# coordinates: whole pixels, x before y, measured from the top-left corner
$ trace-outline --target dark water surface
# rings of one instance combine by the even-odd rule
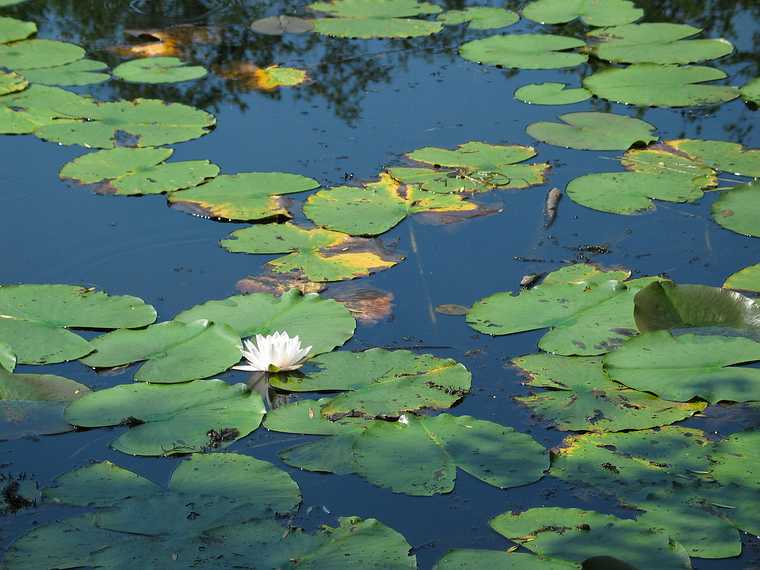
[[[722,139],[760,148],[760,116],[739,99],[717,108],[687,110],[641,109],[594,100],[570,106],[528,106],[513,99],[515,89],[530,82],[559,81],[577,85],[592,65],[561,71],[511,71],[476,65],[457,56],[456,47],[467,39],[488,35],[455,27],[429,38],[410,41],[355,41],[309,36],[266,37],[248,31],[249,22],[267,15],[300,13],[306,1],[35,0],[3,12],[39,23],[40,37],[60,38],[83,45],[90,57],[114,64],[120,60],[105,48],[124,41],[124,30],[187,23],[223,26],[220,45],[194,46],[192,58],[208,66],[243,59],[262,65],[277,64],[307,68],[313,83],[268,94],[242,92],[212,74],[203,80],[172,86],[132,85],[114,81],[84,91],[103,99],[153,97],[199,106],[217,115],[217,129],[201,139],[176,145],[175,160],[210,159],[226,173],[281,170],[315,177],[326,187],[343,183],[346,177],[368,181],[407,152],[423,146],[452,147],[470,140],[536,145],[539,160],[554,164],[547,185],[526,190],[495,192],[481,200],[504,211],[446,226],[413,217],[383,237],[408,256],[404,264],[359,282],[394,293],[394,317],[374,326],[360,326],[347,347],[431,345],[429,352],[458,359],[473,372],[473,391],[455,411],[519,428],[548,446],[557,445],[564,435],[535,422],[510,397],[527,392],[514,371],[505,366],[511,357],[535,351],[540,332],[493,338],[476,334],[461,318],[435,314],[431,308],[442,303],[470,304],[496,291],[516,290],[523,274],[556,270],[563,262],[584,259],[577,246],[604,243],[610,253],[592,257],[599,264],[627,266],[637,275],[666,274],[678,282],[720,285],[729,274],[760,260],[758,242],[721,229],[708,215],[713,195],[693,205],[659,204],[656,213],[627,217],[595,212],[563,199],[556,223],[547,231],[542,227],[545,192],[583,174],[620,169],[615,152],[573,151],[536,143],[524,132],[529,123],[583,110],[602,110],[640,117],[657,126],[663,140],[682,137]],[[164,197],[114,198],[67,186],[56,177],[61,166],[84,151],[78,147],[62,147],[25,136],[0,138],[0,241],[3,245],[1,283],[72,283],[96,286],[111,293],[136,294],[157,307],[162,321],[195,304],[232,295],[238,278],[259,274],[269,257],[226,253],[217,242],[242,224],[224,224],[197,218],[167,207]],[[545,505],[590,508],[624,514],[611,504],[588,500],[569,485],[549,477],[529,487],[500,491],[460,472],[454,493],[427,499],[397,495],[354,477],[300,472],[280,463],[277,452],[307,438],[259,430],[229,449],[273,462],[293,475],[305,498],[298,523],[308,528],[348,515],[375,517],[397,530],[415,547],[421,568],[430,568],[450,547],[507,548],[510,543],[488,528],[488,518],[505,511]],[[0,444],[0,463],[5,471],[24,472],[44,486],[56,476],[89,462],[109,459],[164,484],[179,459],[134,458],[108,449],[119,427]],[[760,74],[760,3],[753,1],[653,0],[636,3],[647,11],[645,21],[672,21],[705,27],[707,37],[726,37],[738,50],[715,64],[729,73],[734,86]],[[130,381],[134,366],[115,376],[99,376],[78,362],[42,368],[20,366],[18,372],[56,372],[97,388]],[[0,518],[3,548],[35,524],[74,511],[47,507]],[[692,560],[696,569],[732,569],[760,565],[760,545],[747,536],[743,557],[733,560]],[[687,424],[723,434],[760,422],[759,414],[739,420],[720,414]],[[539,26],[523,20],[508,32],[531,30]],[[223,379],[246,381],[244,372],[228,372]],[[475,2],[444,1],[445,8],[458,8]]]

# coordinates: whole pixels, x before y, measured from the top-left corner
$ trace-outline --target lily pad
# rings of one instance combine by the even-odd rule
[[[635,298],[634,316],[638,329],[642,332],[687,328],[723,327],[746,332],[751,335],[760,329],[760,304],[736,292],[700,285],[677,285],[671,281],[654,282],[638,292]]]
[[[80,114],[71,116],[67,120],[44,125],[35,131],[35,135],[42,139],[65,144],[76,144],[96,148],[111,148],[117,146],[131,146],[148,147],[187,141],[205,135],[215,124],[214,116],[199,109],[178,103],[169,103],[153,99],[136,99],[132,101],[98,102],[89,102]]]
[[[318,192],[308,198],[304,206],[304,213],[316,224],[329,229],[357,236],[375,236],[390,230],[410,215],[425,212],[464,212],[476,210],[478,205],[465,201],[461,196],[450,194],[442,194],[420,190],[413,186],[402,188],[401,184],[386,173],[382,173],[378,182],[370,183],[364,187],[342,186]]]
[[[720,58],[733,52],[733,45],[725,39],[687,39],[699,34],[702,30],[688,25],[664,23],[647,23],[643,24],[632,24],[588,32],[588,36],[601,43],[593,47],[593,52],[598,58],[618,63],[686,64]]]
[[[561,355],[597,355],[606,353],[637,333],[633,315],[634,295],[656,278],[645,278],[624,282],[630,272],[618,270],[601,270],[591,265],[578,264],[565,267],[549,274],[542,283],[517,295],[508,292],[496,293],[474,304],[467,317],[468,324],[479,332],[491,335],[503,335],[549,328],[553,329],[540,340],[539,346],[542,350]]]
[[[191,453],[224,448],[258,428],[266,411],[260,395],[252,392],[243,384],[230,385],[220,380],[200,380],[179,385],[135,384],[121,385],[93,393],[73,403],[66,409],[65,420],[79,427],[132,426],[110,444],[114,449],[133,455],[156,456]]]
[[[648,332],[632,339],[605,357],[605,367],[610,378],[636,390],[651,392],[671,401],[686,402],[698,397],[713,404],[722,401],[744,402],[760,400],[760,369],[732,365],[760,360],[760,343],[747,338],[712,335],[684,334],[676,336],[667,331]]]
[[[760,177],[760,149],[745,149],[742,145],[725,141],[688,139],[670,140],[666,144],[716,170],[728,172],[737,176]]]
[[[0,17],[0,44],[15,42],[26,39],[37,32],[37,27],[35,23],[8,17]],[[7,67],[4,60],[3,67]]]
[[[0,59],[2,66],[10,70],[22,70],[51,67],[68,64],[81,59],[85,56],[85,50],[75,44],[45,39],[32,39],[6,44],[0,44]]]
[[[438,561],[433,570],[480,570],[485,567],[494,570],[581,570],[581,565],[559,560],[551,559],[526,553],[476,549],[457,549],[451,551]]]
[[[655,210],[655,200],[679,203],[697,201],[703,197],[705,189],[715,186],[717,182],[715,172],[703,163],[679,152],[674,152],[671,146],[659,146],[641,150],[635,149],[627,151],[620,162],[627,172],[614,172],[585,175],[571,181],[566,190],[567,195],[575,202],[592,209],[616,214],[631,215]]]
[[[723,227],[738,234],[754,237],[760,237],[760,226],[758,222],[760,214],[760,183],[752,182],[747,184],[739,185],[726,189],[720,193],[719,199],[714,202],[711,209],[712,215],[716,222]]]
[[[75,429],[62,417],[67,404],[91,392],[88,387],[72,380],[60,376],[36,374],[13,374],[0,367],[0,440],[16,439],[24,437],[63,433]]]
[[[65,180],[72,180],[81,184],[98,184],[97,188],[99,192],[121,195],[140,195],[165,193],[195,186],[217,175],[220,170],[217,166],[205,160],[164,163],[174,153],[173,149],[155,148],[116,148],[85,154],[66,164],[60,172],[60,177]]]
[[[395,492],[418,496],[452,492],[458,468],[488,484],[500,488],[507,488],[530,484],[541,479],[549,464],[547,451],[530,436],[501,425],[468,417],[443,414],[433,417],[406,416],[395,422],[373,420],[362,429],[353,425],[337,427],[339,434],[285,451],[280,455],[288,465],[309,470],[345,473],[354,472],[376,485],[390,489]],[[302,424],[291,427],[287,431],[303,429]]]
[[[525,69],[556,69],[573,67],[585,63],[588,58],[585,54],[568,50],[584,47],[585,43],[581,40],[574,38],[563,36],[544,34],[513,34],[492,36],[484,39],[470,41],[461,46],[460,53],[463,58],[481,64],[487,64],[505,67]]]
[[[440,7],[428,2],[420,2],[416,0],[333,0],[329,2],[317,2],[307,5],[310,10],[326,13],[336,17],[345,18],[401,18],[420,15],[436,14],[442,11]]]
[[[541,83],[539,84],[530,84],[519,88],[515,93],[515,98],[521,101],[529,104],[550,105],[559,105],[572,104],[584,101],[592,97],[591,93],[585,89],[581,88],[572,88],[568,89],[566,85],[562,83]]]
[[[295,272],[313,282],[324,282],[339,281],[363,276],[392,267],[402,259],[383,250],[379,241],[361,238],[352,238],[346,234],[318,228],[302,228],[291,223],[255,225],[233,232],[228,239],[222,240],[221,244],[227,251],[257,254],[289,253],[289,255],[267,262],[275,273],[284,273]]]
[[[0,7],[5,7],[14,5],[22,3],[28,1],[26,0],[0,0]]]
[[[121,366],[140,361],[147,361],[134,376],[135,380],[140,382],[163,383],[185,382],[211,376],[225,371],[240,361],[242,349],[239,337],[233,329],[225,325],[201,320],[184,323],[175,321],[164,322],[139,330],[118,330],[91,340],[91,346],[95,351],[81,361],[85,364],[95,368],[107,368]]]
[[[319,187],[319,183],[315,180],[301,175],[277,172],[249,172],[232,175],[222,175],[201,186],[187,190],[171,193],[168,198],[170,203],[200,215],[228,220],[245,221],[254,221],[277,217],[291,217],[283,206],[280,196],[288,194],[304,192]]]
[[[596,73],[584,79],[583,86],[595,95],[604,99],[637,106],[680,107],[717,105],[739,97],[739,92],[735,87],[719,85],[705,85],[709,82],[726,78],[726,74],[722,71],[711,67],[696,66],[661,65],[645,63],[632,65],[625,68],[611,68]]]
[[[295,86],[304,83],[308,77],[306,72],[300,69],[288,67],[281,67],[277,65],[273,65],[265,68],[259,68],[254,72],[257,88],[266,91],[270,91],[278,88],[282,86]]]
[[[526,5],[522,12],[525,17],[543,24],[557,24],[566,23],[579,18],[587,25],[602,27],[615,26],[626,24],[639,20],[644,14],[643,10],[635,7],[634,2],[627,0],[606,0],[602,2],[594,0],[537,0]]]
[[[756,292],[760,293],[760,264],[756,264],[745,268],[731,275],[726,281],[723,286],[725,288]]]
[[[4,343],[0,343],[0,371],[4,370],[10,372],[14,370],[16,363],[16,357],[12,349],[9,345]]]
[[[159,56],[132,60],[118,65],[113,71],[114,76],[127,82],[155,84],[164,83],[175,83],[199,79],[207,75],[206,69],[201,66],[191,66],[175,57],[163,57]]]
[[[692,566],[684,547],[675,542],[664,532],[650,528],[636,521],[623,519],[611,515],[577,509],[548,507],[530,509],[521,513],[506,513],[498,516],[490,521],[492,528],[509,539],[540,555],[580,562],[595,556],[610,555],[636,568],[656,568],[660,570],[688,570]]]
[[[93,348],[90,343],[66,329],[71,328],[105,329],[142,327],[155,321],[156,315],[155,309],[138,298],[129,296],[110,296],[102,292],[75,286],[63,285],[8,285],[0,287],[0,341],[9,347],[21,364],[45,364],[77,359],[91,352]]]
[[[442,359],[426,354],[417,354],[404,350],[391,351],[377,348],[361,352],[334,352],[311,360],[301,374],[279,375],[270,378],[270,385],[276,388],[289,391],[345,391],[321,407],[321,413],[331,418],[348,415],[372,418],[379,417],[398,417],[401,413],[429,409],[442,409],[451,407],[470,391],[471,375],[464,366],[451,359]]]
[[[313,22],[308,19],[282,15],[263,18],[255,21],[251,25],[251,29],[255,32],[266,35],[272,35],[276,36],[283,35],[287,33],[300,34],[313,31],[314,27]]]
[[[745,100],[753,103],[756,105],[760,105],[760,78],[755,78],[743,86],[740,90],[741,95]]]
[[[653,125],[635,118],[608,113],[583,112],[566,114],[559,117],[563,123],[540,122],[529,125],[527,131],[529,135],[543,142],[554,145],[577,149],[596,150],[626,150],[635,144],[647,144],[657,140],[656,129]]]
[[[8,94],[0,97],[0,134],[24,134],[31,133],[41,126],[72,121],[86,115],[92,111],[94,104],[91,100],[60,88],[40,85],[31,85],[26,89]]]
[[[605,375],[600,358],[563,357],[541,353],[525,356],[512,360],[516,365],[528,375],[527,386],[549,389],[530,396],[515,398],[521,403],[529,407],[533,413],[548,420],[562,431],[592,431],[596,432],[638,430],[671,424],[682,420],[704,410],[706,406],[705,402],[687,403],[675,403],[660,399],[653,395],[628,389],[612,381]]]
[[[249,337],[258,334],[266,335],[279,331],[286,331],[291,337],[299,336],[303,346],[313,346],[311,356],[330,351],[344,343],[353,336],[356,324],[349,311],[341,304],[333,300],[321,298],[318,294],[303,294],[294,289],[280,296],[259,293],[242,296],[233,296],[223,300],[205,302],[175,316],[175,320],[186,323],[199,319],[207,319],[219,324],[226,324],[232,327],[240,337]]]
[[[29,82],[23,77],[14,72],[6,73],[0,72],[0,95],[4,95],[24,90],[28,86]]]
[[[53,67],[46,67],[28,70],[23,70],[23,77],[36,84],[70,86],[82,86],[102,83],[110,79],[110,75],[106,73],[108,69],[107,65],[99,61],[87,59],[82,59],[65,65]]]
[[[502,28],[510,26],[519,21],[519,17],[514,11],[496,7],[477,7],[468,7],[461,10],[449,10],[439,15],[437,19],[445,25],[456,25],[468,23],[470,29],[479,30],[485,30]]]
[[[382,38],[406,38],[428,36],[440,32],[443,27],[442,23],[416,19],[400,18],[325,18],[314,20],[315,32],[334,37],[367,39]]]

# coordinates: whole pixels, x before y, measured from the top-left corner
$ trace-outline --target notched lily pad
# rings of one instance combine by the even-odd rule
[[[572,67],[585,63],[588,59],[587,55],[569,50],[584,47],[585,43],[581,40],[574,38],[563,36],[544,34],[511,34],[493,36],[483,39],[470,41],[461,46],[460,53],[463,58],[478,63],[512,68],[529,69],[556,69]]]
[[[120,195],[136,195],[159,194],[196,186],[207,180],[215,177],[219,172],[219,167],[205,160],[164,163],[173,153],[173,149],[155,148],[117,148],[86,154],[75,159],[64,166],[59,174],[62,179],[75,181],[80,184],[95,185],[96,192]]]
[[[502,28],[510,26],[518,22],[520,17],[513,11],[497,7],[476,7],[469,7],[459,10],[449,10],[440,14],[437,19],[445,25],[457,25],[467,23],[469,28],[475,30],[485,30]]]
[[[143,83],[154,84],[183,82],[202,78],[208,74],[204,66],[192,66],[175,57],[163,57],[159,56],[133,60],[121,64],[114,68],[113,73],[115,77],[131,83]]]
[[[265,414],[264,404],[260,396],[252,392],[243,384],[230,385],[220,380],[199,380],[179,385],[137,384],[125,384],[93,393],[69,405],[64,418],[73,425],[89,428],[124,425],[130,428],[110,444],[115,449],[132,455],[159,456],[193,453],[224,448],[258,428]]]
[[[343,233],[317,228],[302,228],[291,223],[256,225],[233,232],[228,239],[222,240],[221,245],[228,251],[241,253],[262,254],[288,253],[289,255],[267,262],[275,273],[288,273],[293,272],[313,282],[324,282],[339,281],[369,275],[374,272],[390,268],[404,258],[385,250],[379,241],[362,238],[355,238]]]
[[[563,123],[540,122],[529,125],[527,129],[528,134],[540,141],[559,146],[577,149],[596,150],[626,150],[636,144],[647,144],[657,140],[656,129],[653,125],[635,118],[608,113],[583,112],[566,114],[559,117]]]
[[[635,6],[634,2],[627,0],[605,0],[601,2],[596,0],[537,0],[526,5],[522,12],[525,17],[543,24],[560,24],[570,22],[579,17],[584,24],[600,27],[616,26],[633,22],[639,20],[644,14],[643,10]]]
[[[581,88],[568,88],[564,83],[542,83],[525,85],[516,90],[515,94],[515,98],[521,101],[529,104],[550,105],[559,105],[572,104],[584,101],[592,97],[591,93],[585,89]]]
[[[5,44],[0,44],[0,61],[3,67],[14,71],[50,67],[68,64],[81,59],[85,56],[85,50],[75,44],[45,39],[32,39]]]
[[[743,99],[756,105],[760,105],[760,78],[756,78],[751,80],[740,89],[740,92]]]
[[[320,186],[316,180],[300,175],[278,172],[249,172],[232,175],[222,175],[207,183],[192,189],[171,193],[168,198],[170,204],[198,215],[233,221],[258,221],[280,217],[291,217],[282,202],[281,195],[304,192]]]
[[[33,83],[47,85],[74,86],[80,86],[98,84],[109,80],[110,76],[107,72],[108,68],[106,64],[99,61],[87,59],[83,59],[61,66],[23,70],[23,76]]]

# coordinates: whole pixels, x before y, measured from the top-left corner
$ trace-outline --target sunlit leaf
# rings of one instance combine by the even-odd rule
[[[587,55],[569,50],[585,46],[584,42],[575,38],[545,34],[512,34],[510,35],[499,35],[466,43],[461,46],[460,53],[463,58],[477,63],[524,69],[553,69],[574,67],[587,61]]]
[[[304,192],[319,187],[319,183],[314,179],[299,175],[279,172],[248,172],[231,175],[222,175],[207,183],[192,189],[171,193],[168,197],[169,202],[198,215],[229,220],[246,221],[256,221],[279,217],[290,217],[282,202],[281,195]]]
[[[705,83],[726,78],[726,74],[722,71],[714,68],[702,66],[689,66],[661,65],[645,63],[622,68],[611,68],[600,71],[584,79],[583,86],[598,97],[630,105],[668,107],[681,107],[715,105],[730,101],[739,96],[739,91],[735,87],[719,85],[709,85]]]
[[[258,428],[265,413],[263,401],[259,395],[248,390],[244,384],[231,385],[219,380],[200,380],[178,385],[163,385],[139,383],[121,385],[93,393],[69,405],[65,413],[65,420],[79,427],[131,426],[128,430],[110,444],[114,449],[133,455],[157,456],[198,452],[224,448]]]
[[[737,175],[760,178],[760,149],[745,149],[742,145],[725,141],[688,139],[667,141],[668,145],[715,169]]]
[[[306,81],[308,77],[306,71],[299,69],[274,65],[262,68],[248,62],[235,62],[216,67],[214,71],[220,76],[226,79],[235,81],[242,89],[251,90],[273,91],[282,86],[297,86]]]
[[[173,153],[173,149],[143,148],[117,148],[85,154],[66,164],[59,173],[62,179],[88,185],[97,184],[96,191],[103,193],[111,193],[119,195],[140,195],[165,193],[196,186],[218,174],[220,168],[205,160],[164,163]]]
[[[207,72],[203,66],[191,66],[175,57],[148,57],[123,63],[114,68],[113,72],[114,76],[127,82],[156,84],[161,83],[173,83],[194,80],[206,76]]]
[[[495,7],[468,7],[461,10],[451,10],[441,13],[437,19],[446,25],[455,25],[468,23],[470,29],[479,30],[497,29],[511,26],[519,21],[519,17],[515,12],[501,8]]]
[[[7,134],[22,134],[31,133],[41,126],[54,124],[71,122],[89,114],[93,111],[95,105],[91,100],[60,88],[40,85],[31,85],[26,89],[8,94],[0,97],[0,133]]]
[[[4,95],[24,90],[28,86],[29,82],[22,76],[14,72],[6,73],[0,72],[0,95]]]
[[[549,421],[564,431],[617,431],[645,429],[675,423],[705,409],[706,404],[702,402],[681,404],[662,400],[650,394],[628,389],[612,381],[604,374],[601,358],[564,357],[541,353],[516,358],[512,361],[528,375],[527,386],[548,388],[531,396],[517,397],[518,401],[529,407],[534,414]]]
[[[554,145],[578,149],[601,150],[625,150],[637,143],[642,143],[646,144],[657,140],[656,129],[653,125],[641,120],[625,116],[609,113],[584,112],[566,114],[559,117],[562,123],[542,122],[534,123],[528,126],[527,131],[529,135],[538,140]]]
[[[760,264],[756,264],[745,268],[731,275],[724,284],[723,287],[732,289],[756,292],[760,293]]]
[[[159,323],[140,330],[119,330],[97,337],[90,342],[94,352],[82,360],[84,364],[97,368],[115,367],[142,361],[147,361],[135,375],[135,381],[158,383],[172,383],[204,378],[223,372],[240,361],[242,350],[239,336],[228,326],[203,320],[185,323],[174,321]]]
[[[102,292],[70,285],[9,285],[0,287],[0,341],[10,347],[21,364],[46,364],[76,359],[91,352],[94,348],[85,340],[66,328],[88,328],[101,329],[142,327],[153,322],[156,317],[155,309],[138,298],[129,296],[109,296]]]
[[[605,27],[631,23],[640,19],[644,14],[643,10],[635,7],[634,2],[627,0],[537,0],[526,5],[522,12],[525,17],[543,24],[556,24],[567,23],[579,17],[583,23],[593,26]]]
[[[760,369],[736,365],[760,360],[760,342],[743,337],[693,334],[674,335],[667,331],[645,333],[628,341],[619,348],[605,356],[605,368],[610,378],[636,390],[651,392],[671,401],[686,402],[694,398],[700,398],[712,403],[723,401],[743,402],[760,400]]]
[[[755,237],[760,237],[760,226],[758,222],[760,218],[760,183],[753,182],[747,184],[739,185],[723,190],[720,194],[719,199],[714,202],[711,209],[712,215],[716,222],[724,228],[739,234]]]
[[[363,238],[352,238],[346,234],[318,228],[302,228],[291,223],[255,225],[233,232],[228,239],[222,240],[221,244],[227,251],[257,254],[289,253],[289,255],[268,262],[274,272],[282,273],[295,272],[304,276],[312,282],[324,282],[345,280],[367,275],[393,266],[403,258],[384,251],[381,242]]]
[[[8,17],[0,17],[0,44],[19,41],[27,38],[37,32],[37,27],[35,23]],[[7,67],[4,62],[3,60],[3,67]]]
[[[760,78],[755,78],[744,85],[740,90],[741,95],[745,100],[753,103],[760,106]]]
[[[581,102],[591,98],[591,93],[585,89],[581,88],[566,88],[566,85],[562,83],[542,83],[538,84],[531,84],[521,87],[515,91],[515,98],[523,102],[531,104],[548,105],[558,105],[571,104]]]
[[[268,335],[278,331],[286,331],[291,337],[299,336],[303,346],[313,346],[311,356],[330,351],[346,342],[353,335],[355,328],[355,320],[344,306],[333,300],[325,299],[316,294],[302,294],[297,290],[291,290],[280,297],[263,293],[240,296],[233,296],[223,300],[206,302],[181,313],[174,319],[178,321],[188,322],[200,319],[207,319],[219,324],[228,324],[242,337],[249,337],[258,334]]]
[[[381,234],[393,228],[409,215],[426,212],[464,212],[477,210],[477,205],[466,201],[459,195],[427,192],[411,186],[403,187],[388,174],[382,173],[378,182],[369,183],[364,187],[343,186],[321,191],[308,198],[304,207],[304,213],[316,224],[326,228],[358,236],[372,236]]]
[[[333,398],[321,408],[321,413],[329,417],[340,417],[346,415],[370,417],[398,417],[401,413],[426,409],[442,409],[451,407],[470,390],[471,374],[464,366],[451,359],[443,359],[425,354],[417,354],[404,350],[392,351],[376,348],[361,352],[334,352],[311,360],[301,374],[282,374],[271,378],[270,382],[273,387],[289,391],[317,391],[321,392],[346,391]]]
[[[89,85],[101,83],[111,79],[107,72],[107,64],[98,61],[87,59],[83,59],[61,66],[40,68],[29,70],[23,70],[23,76],[31,82],[46,85],[77,86]]]
[[[681,24],[659,23],[646,23],[644,24],[632,24],[592,31],[587,35],[600,43],[593,47],[593,53],[601,59],[621,63],[686,64],[720,58],[733,52],[733,45],[725,39],[687,39],[700,33],[701,29]]]
[[[0,59],[3,67],[12,70],[23,70],[49,67],[68,64],[83,58],[85,54],[85,50],[75,44],[45,39],[33,39],[0,45]]]

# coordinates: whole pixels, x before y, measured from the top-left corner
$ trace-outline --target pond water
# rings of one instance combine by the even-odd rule
[[[442,304],[470,305],[498,291],[518,291],[523,275],[549,273],[567,264],[585,262],[630,269],[634,276],[663,275],[676,282],[721,286],[728,276],[760,260],[757,241],[716,225],[710,213],[717,192],[693,203],[657,202],[656,211],[630,217],[588,209],[564,196],[553,225],[544,227],[546,193],[586,174],[621,170],[617,159],[623,151],[575,150],[538,142],[526,133],[526,126],[571,112],[600,111],[635,117],[653,124],[662,140],[687,138],[732,141],[753,149],[760,147],[758,111],[739,97],[720,106],[673,108],[627,106],[596,98],[571,105],[528,105],[513,98],[515,90],[528,83],[559,82],[574,85],[607,65],[597,60],[563,70],[502,69],[465,60],[457,52],[464,42],[501,33],[545,32],[581,37],[588,28],[579,22],[545,27],[524,18],[506,31],[450,26],[429,37],[389,40],[342,39],[314,33],[273,36],[251,32],[251,22],[270,15],[306,15],[306,2],[294,0],[32,0],[2,9],[2,15],[36,22],[39,37],[73,42],[112,68],[126,59],[111,48],[129,43],[129,30],[163,29],[178,24],[218,27],[216,42],[183,45],[181,58],[212,70],[205,78],[182,83],[153,85],[115,80],[71,90],[106,100],[152,98],[192,105],[214,114],[217,126],[207,135],[174,146],[173,160],[211,160],[225,173],[279,170],[315,178],[325,188],[374,180],[387,165],[405,165],[404,154],[428,146],[453,148],[468,141],[536,146],[536,161],[551,163],[546,183],[522,190],[498,190],[476,196],[487,214],[453,221],[425,215],[411,216],[381,237],[407,259],[393,268],[354,281],[329,285],[325,295],[369,287],[392,294],[393,313],[373,323],[361,323],[343,350],[407,348],[462,362],[472,373],[472,392],[451,410],[527,432],[548,449],[559,445],[568,434],[551,427],[512,399],[530,392],[509,360],[534,351],[545,330],[493,337],[472,330],[462,316],[443,315],[434,308]],[[29,135],[0,137],[4,258],[0,273],[2,284],[69,283],[140,297],[157,309],[159,322],[197,304],[235,294],[238,280],[266,272],[265,264],[278,256],[230,254],[218,242],[248,224],[218,222],[168,207],[164,196],[120,197],[96,193],[59,180],[60,167],[84,153],[82,146],[62,146]],[[295,478],[304,499],[293,523],[310,531],[349,515],[377,519],[402,534],[413,548],[419,568],[431,568],[451,548],[507,549],[513,544],[490,528],[487,521],[501,513],[543,506],[584,508],[631,518],[631,512],[581,486],[548,476],[531,485],[501,490],[460,471],[453,492],[427,498],[398,494],[353,475],[317,473],[286,466],[277,454],[312,437],[266,431],[263,427],[226,449],[274,463]],[[183,457],[134,457],[108,446],[127,427],[114,427],[0,442],[1,471],[35,480],[41,489],[62,474],[95,461],[109,460],[163,485]],[[736,51],[709,63],[729,73],[727,84],[739,86],[760,75],[760,4],[753,1],[635,0],[646,13],[642,21],[682,23],[704,28],[704,36],[729,39]],[[260,67],[276,64],[307,70],[307,84],[266,92],[249,90],[212,72],[215,67],[242,60]],[[716,407],[679,425],[702,429],[714,440],[760,424],[758,408]],[[98,390],[131,382],[137,365],[102,374],[76,361],[45,366],[19,365],[15,372],[59,374]],[[0,518],[3,549],[34,527],[82,510],[42,504]],[[691,558],[694,569],[735,569],[760,566],[760,541],[742,531],[742,556],[715,560]],[[504,3],[437,0],[444,10]],[[247,372],[231,370],[214,376],[229,382],[247,382]],[[289,197],[296,221],[306,221],[299,207],[307,194]],[[748,179],[723,173],[721,185]],[[507,2],[505,7],[520,12],[526,2]]]

